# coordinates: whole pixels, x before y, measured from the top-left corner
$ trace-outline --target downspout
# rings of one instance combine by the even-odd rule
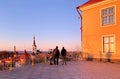
[[[79,5],[77,8],[76,6],[76,10],[79,16],[80,21],[81,25],[80,24],[81,36],[81,47],[82,45],[82,16],[79,9]]]

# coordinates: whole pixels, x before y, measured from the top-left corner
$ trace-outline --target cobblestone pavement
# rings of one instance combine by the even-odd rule
[[[25,67],[15,68],[12,72],[8,71],[10,70],[0,71],[0,79],[120,79],[120,64],[112,63],[114,64],[110,63],[102,63],[98,62],[84,61],[71,61],[66,63],[68,64],[66,65],[61,65],[61,64],[57,66],[53,65],[43,64],[44,63],[37,64],[32,67],[31,65],[23,66]]]

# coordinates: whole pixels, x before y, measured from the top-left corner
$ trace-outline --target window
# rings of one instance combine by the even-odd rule
[[[102,22],[102,26],[112,24],[114,24],[115,17],[114,19],[115,15],[115,12],[114,7],[108,7],[110,8],[103,9],[101,12]]]
[[[114,36],[107,36],[103,37],[103,52],[105,53],[109,51],[113,53],[114,51],[115,53],[115,40]]]

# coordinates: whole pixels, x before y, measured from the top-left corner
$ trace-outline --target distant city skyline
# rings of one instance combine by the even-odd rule
[[[5,51],[10,51],[14,50],[14,46],[16,46],[16,50],[20,50],[19,51],[26,49],[28,51],[32,51],[33,37],[34,36],[35,36],[37,48],[39,50],[46,50],[53,49],[57,46],[58,46],[60,50],[63,46],[68,50],[80,50],[81,46],[80,33],[80,19],[78,19],[78,15],[76,11],[76,7],[84,3],[89,0],[69,0],[71,1],[61,0],[58,1],[54,0],[49,1],[47,0],[1,0],[0,3],[0,38],[1,36],[0,43],[0,51],[7,50]]]

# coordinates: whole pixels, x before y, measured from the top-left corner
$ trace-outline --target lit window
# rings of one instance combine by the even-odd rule
[[[114,36],[107,36],[103,37],[103,52],[105,53],[109,51],[113,53],[114,51],[115,53],[115,40]]]
[[[114,18],[115,20],[114,16],[115,12],[114,14],[114,7],[110,7],[105,9],[104,8],[101,12],[102,17],[101,15],[102,19],[102,25],[104,26],[105,25],[114,24]]]

